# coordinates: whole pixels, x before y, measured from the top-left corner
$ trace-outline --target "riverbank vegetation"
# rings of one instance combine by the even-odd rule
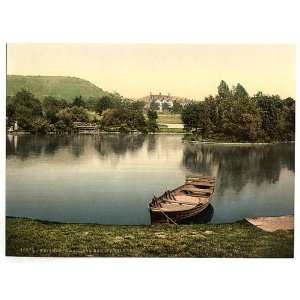
[[[33,133],[66,132],[72,132],[76,123],[84,123],[103,131],[116,131],[123,132],[138,131],[143,133],[156,131],[158,127],[156,122],[157,116],[155,111],[148,111],[148,118],[146,119],[143,112],[144,103],[139,101],[132,101],[122,97],[116,93],[97,98],[90,98],[85,100],[80,96],[74,98],[73,102],[69,103],[66,100],[53,97],[44,97],[43,103],[27,90],[22,90],[11,97],[7,97],[7,128],[12,128],[17,123],[18,129]]]
[[[188,139],[195,140],[206,140],[236,142],[262,142],[285,141],[294,141],[295,137],[295,100],[291,98],[282,99],[277,95],[268,96],[260,92],[251,97],[242,85],[240,84],[230,89],[225,81],[222,81],[218,87],[218,92],[216,96],[207,96],[204,101],[198,102],[193,102],[185,106],[182,112],[182,119],[186,130],[192,133],[192,136],[188,136]]]
[[[209,224],[189,225],[129,226],[86,224],[69,224],[45,222],[29,219],[6,217],[6,255],[13,256],[118,256],[151,257],[293,257],[293,243],[294,231],[265,232],[244,221],[228,224]]]
[[[216,96],[208,96],[202,101],[195,101],[182,105],[174,101],[173,107],[169,112],[157,113],[154,102],[146,109],[147,105],[142,101],[135,101],[124,98],[117,93],[107,93],[100,97],[90,97],[85,99],[80,96],[74,98],[72,102],[52,96],[45,97],[42,101],[26,90],[21,90],[14,95],[7,97],[6,121],[8,130],[18,129],[35,133],[74,133],[79,126],[83,125],[99,131],[118,132],[126,133],[137,131],[142,133],[153,132],[167,132],[178,133],[187,132],[186,140],[201,141],[205,140],[219,142],[261,142],[294,141],[295,137],[295,100],[291,98],[282,99],[277,95],[268,96],[260,92],[251,97],[241,83],[230,89],[225,81],[221,81]],[[179,128],[171,128],[170,124],[179,124],[184,123],[184,130]]]

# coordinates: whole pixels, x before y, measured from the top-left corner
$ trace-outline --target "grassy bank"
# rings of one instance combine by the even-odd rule
[[[293,257],[293,231],[278,231],[271,233],[260,230],[244,221],[231,224],[214,225],[210,224],[173,226],[169,225],[143,226],[122,226],[87,224],[68,224],[44,222],[30,219],[14,218],[7,217],[6,222],[6,255],[11,256],[123,256],[146,257],[273,257]]]
[[[182,124],[181,114],[166,113],[160,112],[156,114],[158,115],[157,123],[168,124]]]

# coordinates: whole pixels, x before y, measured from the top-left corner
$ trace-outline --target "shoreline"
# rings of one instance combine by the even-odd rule
[[[104,134],[127,135],[176,135],[183,136],[187,134],[188,133],[176,132],[152,132],[144,134],[145,133],[137,132],[133,132],[125,133],[117,132],[101,131],[103,132],[93,133],[85,133],[57,134],[53,133],[47,134],[38,135],[40,134],[35,134],[28,132],[19,132],[7,133],[6,131],[6,136],[22,136],[26,135],[35,136],[80,136],[80,135],[84,136],[88,135],[89,136],[98,136]],[[229,145],[256,145],[289,144],[295,144],[295,141],[285,141],[263,142],[235,142],[207,141],[194,141],[184,140],[181,142],[189,144],[206,144]]]
[[[26,218],[6,217],[6,256],[23,256],[72,257],[77,256],[84,257],[88,256],[111,257],[289,257],[293,257],[294,237],[294,230],[279,230],[272,232],[266,232],[244,220],[232,223],[220,224],[170,225],[166,224],[156,225],[108,225],[92,224],[62,223],[42,221]]]
[[[184,141],[185,143],[198,144],[212,144],[229,145],[260,145],[285,144],[295,143],[295,141],[287,141],[269,142],[212,142],[214,141],[209,142],[193,141]]]

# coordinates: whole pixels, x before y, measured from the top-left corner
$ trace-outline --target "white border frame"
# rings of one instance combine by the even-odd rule
[[[5,181],[5,77],[5,44],[11,42],[100,42],[177,43],[295,43],[299,44],[299,8],[296,1],[289,0],[281,1],[261,1],[257,0],[247,1],[228,0],[224,1],[211,0],[203,1],[133,0],[87,1],[37,1],[31,0],[23,1],[11,0],[1,2],[0,17],[1,38],[0,43],[0,69],[1,117],[1,168],[0,179],[3,185]],[[1,253],[0,281],[2,287],[0,293],[1,298],[24,299],[61,299],[65,298],[86,299],[93,297],[113,298],[148,299],[155,297],[169,299],[185,299],[197,297],[207,297],[207,299],[251,299],[255,297],[277,299],[294,299],[298,290],[297,269],[299,265],[298,258],[294,259],[135,259],[99,258],[95,259],[53,258],[4,258],[4,208],[5,198],[4,189],[1,189],[0,229]],[[295,199],[295,224],[296,228],[295,251],[296,258],[299,247],[297,232],[299,227],[297,199],[300,193],[296,183]],[[299,140],[299,120],[297,119],[296,139]],[[298,157],[296,157],[296,171],[299,165]],[[299,153],[298,142],[295,153]],[[295,178],[299,182],[297,170]],[[297,103],[297,115],[299,115],[299,108]],[[298,89],[296,98],[300,98]],[[299,59],[296,68],[299,70]],[[296,56],[299,57],[299,47]],[[163,283],[160,287],[160,279]]]

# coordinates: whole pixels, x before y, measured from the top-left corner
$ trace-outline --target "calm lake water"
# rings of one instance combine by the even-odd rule
[[[172,189],[183,183],[186,175],[212,175],[217,177],[216,191],[206,220],[215,223],[232,222],[246,217],[293,214],[294,204],[294,144],[260,145],[248,145],[196,144],[182,143],[182,135],[130,135],[107,134],[96,136],[7,136],[6,201],[6,215],[11,216],[28,217],[52,221],[115,224],[150,224],[148,203],[154,195],[159,195],[167,189]]]

